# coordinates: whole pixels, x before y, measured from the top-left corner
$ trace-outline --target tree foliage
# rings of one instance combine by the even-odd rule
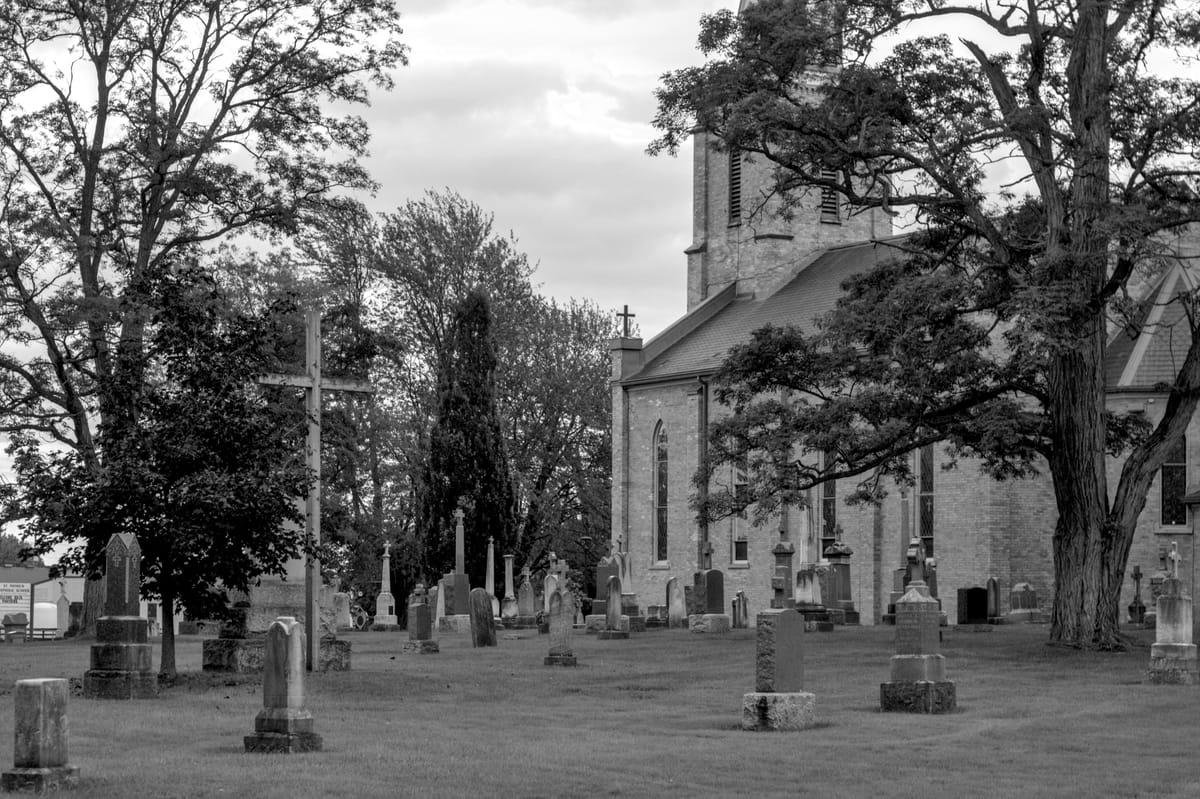
[[[1200,218],[1195,152],[1200,145],[1200,85],[1157,68],[1165,53],[1195,64],[1200,22],[1193,4],[1150,0],[1124,2],[932,3],[915,0],[854,0],[833,4],[788,0],[759,0],[737,15],[722,11],[702,19],[700,41],[708,63],[667,74],[659,91],[657,151],[674,151],[697,123],[770,167],[786,213],[817,189],[836,192],[849,206],[907,213],[920,232],[895,245],[896,259],[850,282],[837,308],[816,330],[767,329],[732,354],[720,377],[719,394],[742,414],[714,428],[712,454],[717,462],[751,455],[752,497],[766,507],[822,480],[859,475],[869,495],[885,475],[909,480],[904,454],[928,442],[945,442],[952,453],[973,455],[997,478],[1045,470],[1053,480],[1059,515],[1053,541],[1056,582],[1050,637],[1079,645],[1119,646],[1117,601],[1136,522],[1157,469],[1192,417],[1200,394],[1200,344],[1192,294],[1181,293],[1192,343],[1166,393],[1164,414],[1152,427],[1105,410],[1105,350],[1110,326],[1137,327],[1131,292],[1168,265],[1179,234]],[[1120,480],[1109,490],[1104,457],[1124,450]],[[830,467],[817,470],[804,454],[831,451]],[[928,33],[930,24],[965,31],[958,37]],[[731,499],[717,497],[711,511],[729,511]]]

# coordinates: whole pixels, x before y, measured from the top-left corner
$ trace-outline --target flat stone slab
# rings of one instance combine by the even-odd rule
[[[882,712],[902,712],[936,714],[952,712],[956,709],[956,689],[953,681],[896,681],[882,683],[880,687],[880,702]]]
[[[68,765],[66,766],[35,768],[15,768],[0,774],[0,787],[4,792],[41,794],[57,791],[76,789],[79,779],[79,767]]]
[[[689,628],[692,633],[709,633],[716,634],[727,633],[732,630],[732,622],[730,614],[698,614],[689,617]]]
[[[410,640],[405,643],[402,648],[402,652],[406,654],[431,654],[440,652],[438,641],[429,640]]]
[[[321,751],[323,744],[321,736],[314,733],[273,733],[266,732],[244,736],[244,745],[246,753],[281,753],[288,754]]]
[[[751,692],[743,695],[743,707],[741,729],[748,731],[790,731],[807,729],[815,725],[815,695],[807,692],[793,692],[777,693]]]

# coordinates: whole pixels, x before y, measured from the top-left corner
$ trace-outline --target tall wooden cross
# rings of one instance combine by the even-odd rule
[[[623,311],[617,314],[617,316],[622,318],[623,322],[623,338],[630,338],[630,319],[636,317],[636,314],[630,313],[628,305],[623,305]]]
[[[261,384],[301,387],[305,389],[308,424],[306,444],[307,465],[313,476],[306,504],[306,539],[315,549],[321,542],[320,518],[321,482],[321,422],[322,390],[374,393],[374,389],[369,383],[362,381],[321,377],[321,364],[320,310],[309,310],[306,315],[306,344],[305,351],[306,373],[302,375],[268,374],[259,377]],[[316,662],[319,585],[319,560],[310,554],[306,563],[305,588],[306,616],[305,623],[306,645],[306,670],[312,671]]]

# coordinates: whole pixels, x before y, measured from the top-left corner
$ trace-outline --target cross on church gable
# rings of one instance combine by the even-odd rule
[[[630,338],[630,319],[635,318],[636,314],[630,313],[629,307],[626,303],[623,307],[623,312],[616,313],[618,317],[622,318],[623,326],[623,338]]]

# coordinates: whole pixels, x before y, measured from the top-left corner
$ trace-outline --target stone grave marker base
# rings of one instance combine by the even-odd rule
[[[410,640],[405,642],[402,648],[402,652],[406,654],[431,654],[440,652],[438,642],[433,640]]]
[[[598,633],[604,629],[606,621],[606,614],[590,614],[585,617],[584,629],[586,633]]]
[[[449,634],[462,634],[469,635],[471,631],[469,614],[456,614],[442,616],[438,622],[438,632]]]
[[[807,729],[815,725],[815,694],[804,692],[770,693],[752,692],[743,695],[743,706],[741,728],[747,731],[789,731]]]
[[[544,665],[549,666],[577,666],[577,658],[572,654],[551,654],[544,658]]]
[[[1178,643],[1154,643],[1151,647],[1150,667],[1147,673],[1146,682],[1150,684],[1171,684],[1192,685],[1200,683],[1200,668],[1197,657],[1197,648],[1196,644]]]
[[[956,708],[956,691],[954,681],[893,681],[881,683],[880,690],[881,710],[885,712],[902,712],[935,714],[953,712]]]
[[[399,624],[393,623],[389,624],[375,622],[369,628],[369,630],[375,632],[394,632],[402,630]]]
[[[68,765],[55,767],[35,767],[15,768],[0,774],[0,789],[6,792],[39,794],[73,789],[77,787],[79,779],[79,767]]]
[[[157,675],[152,672],[140,672],[124,670],[90,670],[84,674],[83,685],[83,696],[92,699],[146,699],[158,697]]]
[[[729,633],[733,627],[730,614],[694,614],[689,617],[689,628],[692,633]]]
[[[281,753],[288,754],[321,751],[323,742],[319,734],[309,732],[293,733],[281,733],[263,732],[244,736],[244,745],[246,753]]]
[[[531,629],[537,626],[536,616],[530,615],[518,615],[503,620],[505,629]]]

